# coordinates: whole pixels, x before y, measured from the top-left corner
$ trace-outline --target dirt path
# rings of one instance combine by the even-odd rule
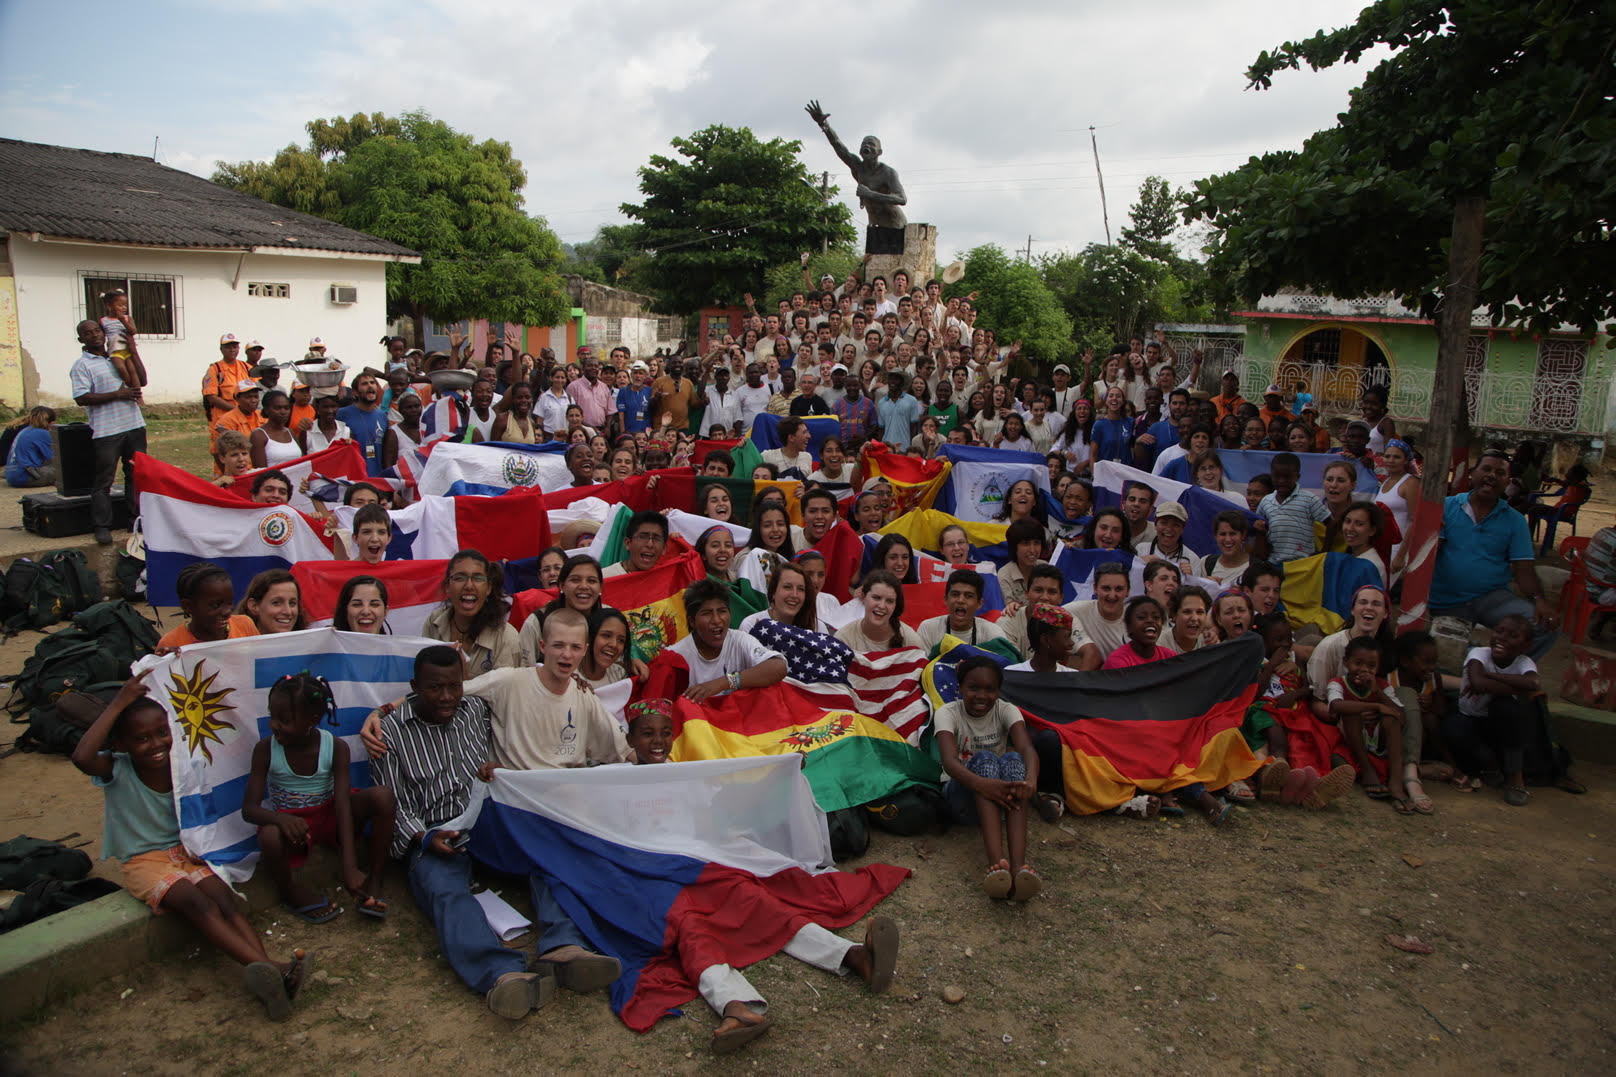
[[[1616,771],[1584,766],[1587,797],[1540,790],[1528,809],[1510,809],[1494,791],[1467,796],[1436,787],[1437,815],[1406,819],[1355,794],[1324,814],[1257,807],[1222,832],[1197,821],[1138,823],[1107,817],[1034,824],[1034,857],[1047,881],[1044,896],[1024,908],[990,903],[978,890],[978,839],[967,829],[915,840],[876,836],[870,855],[916,872],[884,908],[901,920],[905,945],[894,992],[881,998],[779,955],[748,974],[773,1005],[778,1028],[729,1063],[715,1063],[706,1049],[715,1018],[699,1000],[643,1037],[617,1023],[600,997],[567,996],[516,1026],[492,1016],[443,964],[432,934],[397,878],[392,880],[393,918],[379,925],[349,914],[321,928],[266,914],[257,920],[275,951],[308,946],[324,971],[287,1024],[270,1026],[238,987],[237,970],[211,952],[182,955],[105,983],[4,1034],[8,1067],[27,1073],[294,1073],[518,1070],[695,1072],[717,1066],[820,1072],[1378,1072],[1399,1069],[1536,1073],[1608,1070],[1616,1043],[1610,1005],[1616,986],[1611,956],[1616,890],[1609,840],[1616,827]],[[100,807],[65,759],[16,755],[6,760],[0,828],[32,829],[36,817],[94,834]],[[1385,934],[1415,934],[1437,952],[1420,958],[1391,949]],[[939,996],[946,984],[965,989],[965,1002],[949,1007]]]

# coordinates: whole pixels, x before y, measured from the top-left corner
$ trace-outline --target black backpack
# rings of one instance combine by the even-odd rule
[[[8,636],[27,628],[42,629],[102,601],[102,589],[98,575],[90,571],[83,552],[78,550],[55,550],[47,553],[37,560],[18,557],[5,573],[4,590],[0,597],[0,617],[5,618],[0,626]]]
[[[0,844],[0,889],[21,890],[40,877],[48,877],[67,882],[83,878],[89,874],[92,864],[89,855],[81,850],[71,848],[60,842],[24,836],[19,836]]]
[[[64,692],[57,700],[35,706],[27,712],[26,718],[13,718],[14,725],[26,721],[28,726],[15,740],[6,754],[16,751],[70,755],[89,728],[116,695],[124,682],[110,681]]]
[[[132,662],[154,650],[159,639],[155,626],[123,599],[99,603],[75,616],[73,625],[42,639],[15,679],[7,708],[14,717],[54,702],[64,692],[128,678]]]
[[[839,862],[860,857],[866,852],[869,842],[868,833],[864,817],[864,809],[860,807],[851,807],[826,813],[833,860]]]

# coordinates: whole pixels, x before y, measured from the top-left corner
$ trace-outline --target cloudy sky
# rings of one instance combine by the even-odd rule
[[[1164,175],[1176,186],[1237,165],[1254,152],[1299,146],[1306,134],[1333,123],[1364,68],[1288,73],[1268,92],[1247,91],[1241,73],[1262,49],[1351,22],[1363,0],[1157,0],[1149,5],[1079,0],[1022,0],[998,5],[931,0],[778,5],[717,0],[701,5],[604,0],[579,5],[542,0],[431,0],[427,2],[264,0],[248,5],[158,0],[144,5],[0,1],[0,136],[145,155],[206,176],[217,160],[267,159],[288,142],[303,142],[309,118],[423,108],[462,131],[509,141],[527,169],[526,205],[569,243],[588,239],[600,224],[621,222],[618,204],[637,200],[637,169],[675,137],[717,122],[803,142],[805,163],[851,192],[851,181],[801,107],[817,97],[847,144],[875,132],[909,192],[909,218],[938,226],[942,256],[987,241],[1040,253],[1105,239],[1088,128],[1096,127],[1114,236],[1145,175]]]

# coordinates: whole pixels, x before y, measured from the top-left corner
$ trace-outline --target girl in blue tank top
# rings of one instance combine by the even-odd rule
[[[244,820],[257,826],[262,863],[271,875],[288,910],[305,921],[321,925],[341,914],[341,907],[294,876],[316,843],[338,849],[343,882],[356,901],[361,914],[382,920],[387,906],[380,898],[385,863],[393,832],[395,807],[392,791],[384,787],[350,789],[350,753],[347,743],[320,725],[323,719],[336,725],[336,705],[329,682],[305,671],[284,676],[273,684],[268,695],[270,735],[256,744],[242,811]],[[355,849],[356,824],[371,823],[369,875],[358,871]]]

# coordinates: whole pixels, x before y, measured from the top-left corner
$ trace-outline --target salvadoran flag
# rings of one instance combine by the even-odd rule
[[[1048,466],[1043,454],[985,447],[945,444],[938,450],[938,458],[952,462],[947,482],[939,493],[934,508],[964,521],[996,523],[1012,485],[1021,480],[1031,480],[1044,496],[1050,493]]]
[[[1182,540],[1183,545],[1203,556],[1216,551],[1213,523],[1217,513],[1233,509],[1240,511],[1250,524],[1258,517],[1248,509],[1243,494],[1222,493],[1183,483],[1112,461],[1096,461],[1093,470],[1094,508],[1120,507],[1126,488],[1140,481],[1157,493],[1157,503],[1170,501],[1177,502],[1185,508],[1187,517]]]
[[[435,443],[416,484],[422,496],[437,496],[470,494],[497,495],[518,487],[550,492],[571,485],[572,477],[565,466],[564,455],[567,445],[553,441],[538,445],[488,442],[472,444],[443,440]]]
[[[299,586],[302,607],[311,628],[332,625],[341,589],[349,579],[359,576],[373,576],[381,581],[387,592],[386,630],[394,635],[412,636],[421,635],[427,618],[444,600],[444,579],[449,562],[445,559],[385,561],[376,566],[356,561],[308,561],[292,566],[291,571]]]
[[[699,974],[715,964],[743,968],[778,952],[809,922],[834,930],[852,924],[892,892],[910,872],[878,863],[850,872],[833,871],[826,817],[816,804],[796,753],[669,764],[529,771],[497,770],[483,797],[465,817],[445,825],[459,830],[472,821],[470,855],[495,870],[514,875],[543,874],[554,897],[594,949],[619,959],[623,972],[608,991],[612,1007],[628,1027],[642,1032],[696,996]]]
[[[368,712],[381,704],[408,694],[415,655],[434,641],[414,637],[361,635],[325,628],[193,644],[163,657],[151,656],[137,665],[150,689],[150,698],[168,712],[173,738],[170,762],[182,842],[193,855],[206,861],[230,883],[240,883],[251,876],[258,856],[257,830],[240,815],[255,745],[268,734],[268,690],[281,676],[305,670],[330,681],[337,704],[335,733],[349,746],[350,772],[336,777],[356,788],[371,785],[367,756],[356,734]]]
[[[278,470],[289,478],[292,490],[290,504],[299,511],[314,512],[311,496],[317,491],[313,488],[320,478],[335,480],[363,481],[367,478],[363,454],[353,441],[345,439],[334,443],[323,450],[297,458],[275,467],[249,471],[237,477],[230,490],[244,499],[251,500],[252,481],[265,470]],[[301,489],[306,479],[312,485],[308,492]]]
[[[154,606],[178,606],[175,584],[179,571],[192,562],[208,559],[228,571],[237,594],[243,594],[254,575],[269,568],[286,568],[303,561],[332,559],[332,541],[321,522],[287,505],[255,504],[144,453],[136,453],[134,464],[146,547],[148,594]]]

